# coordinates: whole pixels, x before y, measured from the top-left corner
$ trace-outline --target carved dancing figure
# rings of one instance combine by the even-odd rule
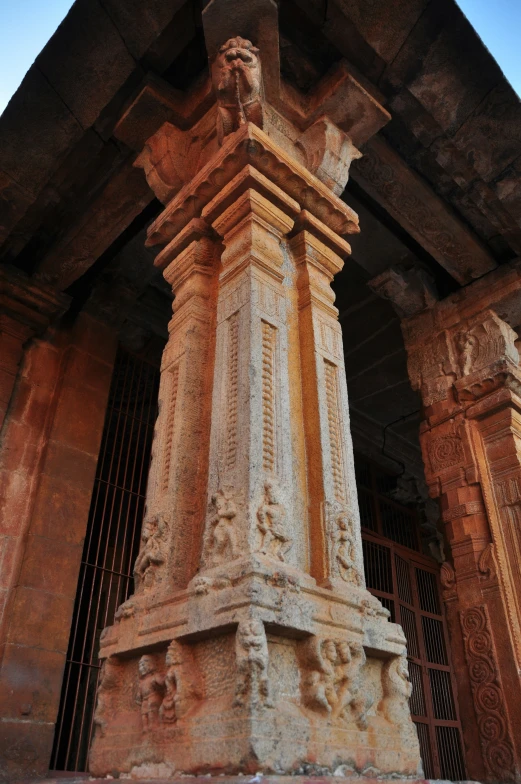
[[[266,481],[264,485],[264,498],[262,503],[257,512],[258,521],[257,525],[262,537],[260,548],[260,552],[280,560],[284,562],[287,552],[291,549],[293,542],[291,538],[287,536],[284,526],[286,515],[284,507],[277,499],[275,490],[272,482]]]
[[[149,655],[144,655],[139,659],[138,669],[140,678],[137,702],[141,705],[142,728],[144,733],[147,732],[156,725],[159,717],[159,710],[162,703],[165,689],[165,685],[163,677],[157,671],[157,666],[153,657]]]
[[[331,713],[337,707],[338,697],[336,688],[337,682],[337,649],[334,641],[329,639],[323,640],[313,637],[307,646],[307,658],[306,665],[310,670],[303,680],[304,696],[304,703],[310,707]]]
[[[367,714],[375,699],[364,691],[364,682],[362,670],[366,662],[366,655],[363,646],[360,642],[353,642],[349,644],[350,656],[350,661],[347,665],[345,675],[349,683],[349,689],[351,697],[350,705],[353,717],[359,729],[366,730],[368,725]]]
[[[153,583],[154,579],[154,573],[158,566],[164,563],[166,559],[165,552],[166,537],[168,530],[168,523],[163,515],[157,514],[149,518],[146,518],[144,522],[141,536],[142,544],[134,566],[134,576],[138,585],[142,584],[146,587],[150,587]]]
[[[164,681],[165,693],[159,712],[160,719],[166,723],[175,723],[187,712],[192,701],[201,698],[201,691],[190,676],[190,659],[185,647],[174,639],[168,647],[165,660],[167,669]]]
[[[217,125],[218,140],[221,145],[223,138],[249,121],[263,128],[263,116],[261,98],[262,89],[260,61],[258,57],[259,50],[249,41],[238,36],[229,40],[221,46],[213,67],[213,82],[217,97],[218,112]]]
[[[346,512],[341,512],[338,516],[336,522],[336,530],[334,533],[334,544],[335,558],[339,574],[344,581],[360,585],[361,581],[360,575],[356,566],[354,555],[355,551],[353,532],[353,525]]]
[[[243,706],[248,693],[253,705],[263,702],[266,707],[272,707],[269,684],[268,673],[269,656],[266,636],[263,622],[258,620],[249,620],[240,622],[237,630],[236,643],[237,680],[234,705]]]
[[[411,722],[408,702],[412,693],[412,685],[409,679],[408,661],[405,654],[393,657],[384,664],[382,671],[382,683],[383,697],[379,705],[379,710],[390,723],[397,725],[407,724]]]
[[[116,707],[115,703],[117,691],[120,681],[119,677],[121,670],[119,662],[111,656],[103,661],[100,674],[100,678],[97,695],[97,701],[93,719],[93,723],[99,727],[99,732],[101,737],[105,737],[105,729],[110,719],[115,712]]]
[[[207,540],[206,555],[205,561],[211,566],[220,564],[227,559],[235,559],[238,554],[234,520],[237,514],[237,508],[235,503],[228,493],[219,490],[211,498],[216,511],[215,515],[210,518],[210,529]]]

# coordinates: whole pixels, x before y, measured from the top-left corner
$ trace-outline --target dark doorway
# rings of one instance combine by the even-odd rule
[[[413,687],[410,705],[413,720],[417,729],[425,777],[429,779],[462,780],[466,778],[455,684],[451,663],[450,648],[439,582],[439,565],[432,559],[421,554],[418,519],[414,509],[397,502],[391,498],[396,479],[360,457],[356,462],[358,491],[361,516],[365,574],[368,588],[391,613],[391,620],[402,625],[406,637],[410,677]]]

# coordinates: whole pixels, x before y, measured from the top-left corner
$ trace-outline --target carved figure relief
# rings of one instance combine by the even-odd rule
[[[165,723],[175,723],[185,714],[194,700],[201,699],[202,695],[201,690],[193,676],[193,664],[189,660],[189,653],[182,644],[175,640],[170,643],[167,650],[165,662],[167,668],[164,680],[165,693],[159,712],[160,719]]]
[[[116,702],[116,698],[118,687],[120,683],[120,675],[121,669],[119,661],[114,657],[110,657],[104,660],[101,668],[96,707],[93,718],[94,723],[99,729],[100,736],[104,737],[106,727],[115,713],[117,707]]]
[[[159,719],[159,711],[162,703],[165,690],[165,685],[163,677],[158,671],[156,662],[153,656],[149,655],[143,655],[140,659],[138,664],[139,678],[139,684],[137,702],[141,707],[142,729],[145,733],[157,726]]]
[[[516,776],[515,771],[514,752],[496,654],[492,638],[487,610],[484,604],[461,612],[460,617],[464,640],[465,653],[470,679],[475,711],[477,716],[483,759],[490,778],[499,781],[514,781]]]
[[[236,657],[237,677],[234,706],[242,706],[248,697],[252,705],[262,704],[266,707],[273,707],[270,695],[270,688],[268,672],[269,656],[266,636],[263,622],[258,620],[247,620],[239,623],[236,636]]]
[[[373,703],[372,697],[363,691],[363,676],[362,671],[366,658],[362,644],[357,642],[337,641],[312,637],[305,647],[304,667],[308,672],[302,677],[302,694],[303,704],[312,709],[332,717],[355,722],[359,729],[368,729],[367,714]]]
[[[458,364],[460,371],[462,377],[470,374],[478,349],[478,341],[476,336],[465,332],[460,332],[455,337],[455,343],[458,356]]]
[[[206,566],[218,565],[228,560],[238,557],[238,552],[235,525],[235,519],[237,515],[237,506],[232,497],[232,489],[225,488],[216,492],[212,497],[212,502],[215,512],[209,521],[209,530],[207,535],[204,562]]]
[[[150,517],[145,518],[142,531],[141,540],[142,544],[134,566],[134,576],[137,587],[142,586],[148,588],[154,585],[157,568],[166,561],[166,547],[169,528],[169,523],[163,514],[157,514]]]
[[[405,654],[391,658],[386,661],[382,669],[382,683],[383,697],[379,705],[379,710],[390,723],[398,726],[411,723],[410,714],[408,703],[412,693],[412,685],[409,679],[408,662]]]
[[[334,527],[331,532],[332,542],[332,553],[334,566],[338,574],[344,581],[358,585],[363,585],[361,577],[356,565],[355,556],[355,546],[353,530],[353,522],[345,511],[340,511],[336,510],[334,514]]]
[[[288,535],[285,528],[286,510],[278,498],[274,485],[271,481],[266,481],[264,485],[264,498],[257,512],[257,527],[261,537],[259,552],[285,562],[286,553],[292,548],[293,540]]]
[[[258,55],[260,51],[249,41],[238,36],[228,40],[220,48],[212,69],[212,79],[217,98],[218,111],[217,122],[218,143],[222,144],[224,137],[235,131],[247,122],[252,122],[261,128],[263,127],[262,91],[261,67]]]

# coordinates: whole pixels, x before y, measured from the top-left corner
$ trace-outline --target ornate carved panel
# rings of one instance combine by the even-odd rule
[[[463,633],[465,652],[470,678],[475,710],[477,715],[483,757],[489,776],[499,781],[514,781],[516,776],[515,771],[514,752],[495,646],[492,637],[488,612],[486,605],[481,605],[460,612],[460,619]]]

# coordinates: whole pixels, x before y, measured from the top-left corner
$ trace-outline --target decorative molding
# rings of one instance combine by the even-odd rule
[[[459,612],[475,710],[477,717],[483,759],[489,776],[495,781],[508,782],[516,780],[514,749],[506,709],[496,652],[491,633],[488,611],[485,604]]]
[[[443,512],[442,518],[444,522],[449,522],[454,519],[475,514],[485,514],[485,506],[479,501],[470,501],[465,503],[450,507]]]
[[[433,473],[437,473],[446,469],[462,464],[464,460],[464,455],[463,446],[460,438],[456,435],[447,434],[439,436],[431,436],[428,441],[427,449]]]
[[[329,438],[330,446],[330,454],[332,475],[335,497],[339,503],[345,503],[345,476],[340,427],[339,393],[338,386],[338,368],[327,360],[324,360],[324,370]]]
[[[164,446],[164,451],[161,489],[164,494],[168,491],[170,476],[170,470],[172,451],[172,443],[174,428],[176,409],[178,391],[179,371],[179,364],[176,364],[173,368],[169,369],[170,377],[170,384],[168,408],[165,425]]]
[[[269,473],[274,471],[276,463],[276,437],[275,404],[275,357],[277,328],[262,320],[262,419],[263,423],[262,432],[262,448],[263,470]]]
[[[239,314],[237,312],[229,318],[228,337],[227,380],[227,419],[225,453],[225,464],[227,469],[231,468],[235,465],[237,454],[238,426],[238,379],[239,357]]]

